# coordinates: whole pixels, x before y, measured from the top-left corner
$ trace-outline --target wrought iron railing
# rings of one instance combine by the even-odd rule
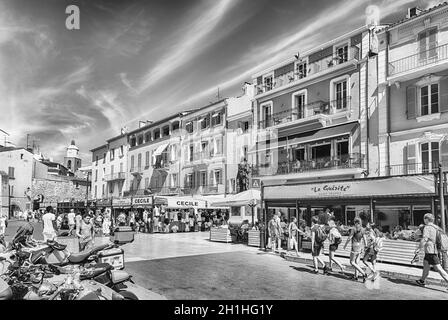
[[[386,166],[386,174],[393,176],[405,175],[420,174],[437,173],[439,170],[439,161],[434,162],[418,163],[414,163],[402,164]],[[448,162],[444,161],[442,164],[442,168],[444,171],[448,171]]]
[[[448,60],[448,44],[446,44],[424,51],[420,51],[420,52],[395,61],[389,63],[389,76],[397,75],[398,74],[415,69],[433,64],[444,60]]]
[[[308,160],[303,160],[287,161],[274,164],[261,164],[252,166],[252,176],[279,175],[297,173],[312,171],[334,169],[359,168],[364,168],[365,162],[365,155],[358,153],[354,153],[352,154],[346,154],[336,157],[325,157]]]
[[[266,116],[264,120],[258,122],[260,130],[277,125],[294,121],[301,119],[305,119],[320,114],[328,115],[333,114],[341,110],[351,109],[351,96],[345,98],[329,101],[317,101],[304,105],[301,109],[297,108],[291,109]]]
[[[310,63],[307,67],[307,72],[300,73],[296,70],[290,71],[280,75],[274,78],[272,83],[268,84],[260,84],[256,86],[256,93],[261,94],[275,89],[289,84],[293,82],[301,80],[311,76],[328,70],[338,65],[340,65],[353,60],[360,60],[359,47],[348,47],[347,55],[335,53],[324,57],[316,62]]]

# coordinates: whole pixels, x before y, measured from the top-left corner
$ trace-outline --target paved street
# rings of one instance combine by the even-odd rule
[[[210,242],[208,238],[208,232],[202,233],[154,234],[137,234],[135,242],[123,246],[126,259],[126,270],[133,275],[137,284],[170,299],[292,299],[359,299],[363,300],[376,299],[447,299],[448,295],[441,287],[421,288],[403,280],[381,279],[374,285],[353,282],[340,275],[328,276],[312,274],[310,266],[287,261],[278,256],[262,252],[256,248],[240,245]],[[61,238],[60,242],[67,243],[72,250],[76,251],[76,239]],[[12,222],[6,234],[11,234],[17,224]],[[109,238],[98,238],[97,243],[107,242]],[[39,238],[39,226],[36,226],[35,238]]]

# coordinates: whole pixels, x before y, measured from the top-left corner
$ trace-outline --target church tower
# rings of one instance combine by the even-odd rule
[[[75,141],[73,140],[72,139],[71,144],[71,145],[67,147],[66,157],[64,157],[64,164],[71,172],[75,173],[81,166],[81,160],[79,157],[79,148],[75,145]]]

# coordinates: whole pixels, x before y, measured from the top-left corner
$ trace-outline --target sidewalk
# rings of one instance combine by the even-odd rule
[[[421,278],[422,268],[383,263],[377,263],[376,266],[382,277],[387,278],[398,279],[408,281],[412,283]],[[311,253],[300,252],[298,258],[295,253],[296,252],[282,250],[280,254],[276,253],[274,254],[280,256],[286,260],[297,263],[309,265],[311,269],[313,265]],[[428,285],[442,286],[445,287],[447,286],[445,282],[439,273],[431,270],[426,281]],[[354,268],[351,266],[348,258],[340,257],[335,257],[335,259],[341,263],[345,267],[347,272],[354,272]],[[328,255],[321,254],[321,258],[328,266]],[[333,270],[338,273],[338,267],[333,264]],[[362,262],[360,263],[364,270],[366,269]],[[272,253],[272,251],[266,251]]]

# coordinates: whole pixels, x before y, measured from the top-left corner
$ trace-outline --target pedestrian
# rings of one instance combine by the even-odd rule
[[[302,232],[298,229],[297,222],[297,218],[295,217],[293,217],[292,221],[289,225],[288,227],[288,231],[289,237],[288,242],[290,242],[290,248],[294,250],[295,248],[296,256],[299,257],[298,246],[298,240],[299,232]]]
[[[76,234],[78,236],[79,252],[89,249],[93,246],[94,242],[94,235],[95,237],[94,226],[92,222],[91,223],[92,216],[89,212],[83,216],[83,218],[77,227]]]
[[[144,231],[142,232],[146,232],[145,233],[149,231],[148,225],[147,221],[148,223],[148,212],[145,207],[142,216],[142,222],[144,225]]]
[[[74,210],[75,209],[70,209],[70,211],[67,216],[69,228],[69,236],[72,236],[75,231],[76,227],[75,217],[76,217]]]
[[[335,219],[334,217],[330,217],[328,221],[328,224],[330,229],[328,234],[329,246],[329,265],[328,272],[332,272],[332,267],[333,261],[340,269],[342,274],[343,272],[344,274],[344,268],[340,262],[335,259],[335,253],[337,250],[340,243],[342,242],[342,238],[340,233],[335,223]]]
[[[110,232],[111,223],[110,216],[110,215],[107,211],[106,213],[102,223],[102,231],[104,236],[109,236]]]
[[[54,215],[52,206],[48,206],[46,209],[46,213],[42,216],[43,226],[43,237],[45,242],[49,240],[55,240],[56,238],[56,232],[55,230],[57,229],[55,213]]]
[[[63,220],[63,213],[59,213],[61,214],[58,214],[56,221],[56,223],[57,229],[55,230],[59,231],[61,228]]]
[[[279,216],[275,213],[272,218],[269,222],[268,230],[269,232],[269,236],[271,240],[272,251],[274,254],[277,250],[276,251],[276,246],[278,243],[278,249],[280,250],[281,241],[280,234],[281,236],[281,231],[280,220]]]
[[[6,230],[6,216],[4,214],[0,214],[0,237],[5,235]]]
[[[366,228],[364,235],[365,247],[365,252],[362,260],[364,264],[372,273],[367,277],[374,280],[378,277],[379,273],[377,272],[375,267],[378,253],[380,248],[379,243],[380,239],[377,236],[371,223],[367,223]]]
[[[361,219],[359,217],[354,219],[355,226],[351,230],[350,234],[344,246],[345,250],[350,240],[351,242],[350,264],[355,268],[355,272],[352,278],[353,280],[357,280],[360,273],[362,276],[363,283],[366,279],[366,273],[362,269],[359,264],[360,257],[363,250],[363,243],[365,240],[363,235],[364,231],[362,227]]]
[[[416,280],[417,284],[424,286],[426,285],[426,278],[428,277],[431,266],[435,268],[445,281],[448,282],[448,275],[446,271],[442,268],[438,254],[440,249],[437,248],[437,244],[438,232],[440,232],[439,227],[434,224],[434,216],[430,213],[424,214],[424,220],[425,226],[423,230],[423,236],[421,240],[419,248],[417,250],[419,251],[423,249],[425,254],[423,264],[423,270],[421,279]],[[441,244],[438,245],[441,247]]]
[[[319,225],[319,216],[313,216],[311,220],[312,221],[311,234],[311,247],[313,260],[314,272],[317,274],[319,270],[319,262],[323,267],[324,274],[328,273],[327,272],[327,268],[324,262],[320,258],[319,256],[323,247],[323,244],[327,237],[324,230],[323,226]]]
[[[154,232],[159,232],[159,223],[160,211],[159,206],[156,205],[153,210],[153,222]]]

